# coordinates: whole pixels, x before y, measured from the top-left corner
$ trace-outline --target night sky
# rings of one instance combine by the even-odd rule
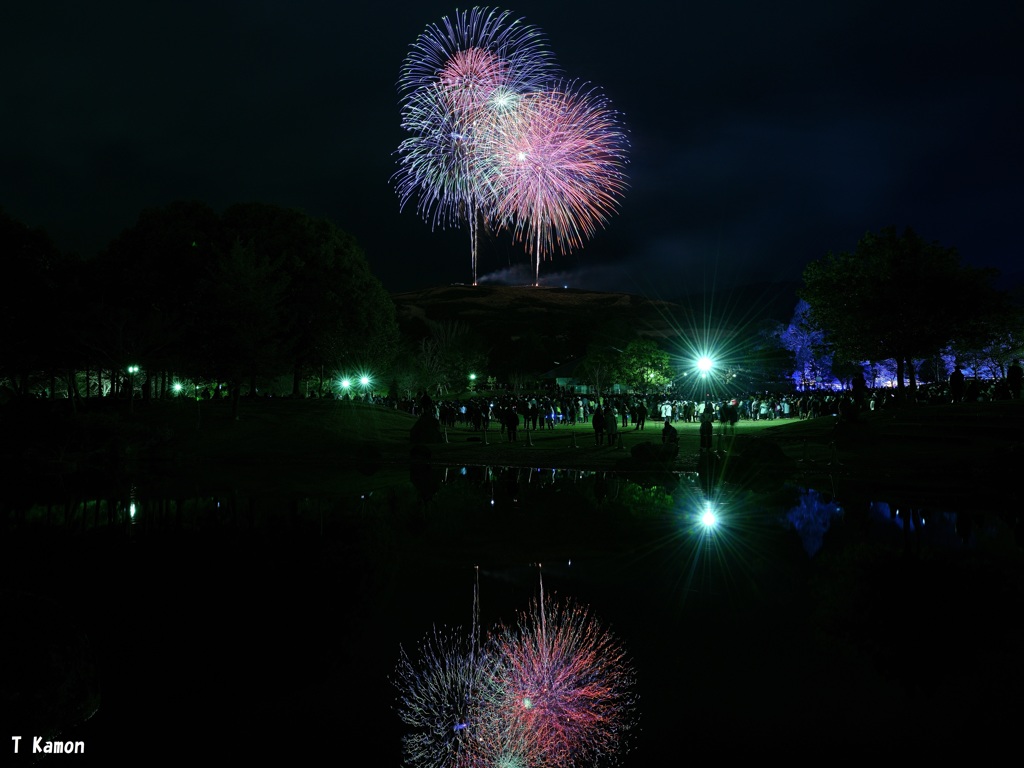
[[[851,2],[609,3],[522,2],[502,7],[542,30],[563,74],[600,86],[623,116],[631,140],[630,185],[619,210],[583,249],[541,265],[541,284],[663,295],[688,286],[799,279],[803,266],[831,251],[852,250],[863,233],[891,225],[958,249],[966,264],[997,267],[1013,282],[1019,282],[1024,188],[1024,65],[1024,5],[1016,2]],[[218,210],[237,202],[259,201],[293,207],[333,221],[356,237],[387,290],[402,291],[472,279],[466,230],[432,231],[411,206],[402,213],[391,180],[401,139],[397,82],[402,61],[425,26],[468,6],[429,2],[353,3],[296,1],[60,2],[6,3],[0,14],[0,206],[11,216],[47,230],[64,249],[90,256],[135,220],[142,209],[181,199],[200,199]],[[522,247],[493,234],[480,245],[480,281],[530,282],[528,260]]]

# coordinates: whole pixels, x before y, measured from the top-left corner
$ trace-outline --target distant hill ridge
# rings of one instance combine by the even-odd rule
[[[768,322],[788,322],[796,305],[795,286],[770,285],[686,296],[675,301],[632,294],[566,288],[450,285],[393,294],[403,338],[413,345],[432,336],[432,325],[456,324],[470,333],[464,342],[487,353],[489,373],[506,382],[516,373],[549,371],[583,357],[594,344],[618,348],[637,336],[653,339],[667,352],[678,348],[681,341],[707,338],[723,342],[729,338],[748,344]]]
[[[714,292],[690,294],[672,299],[631,294],[566,288],[523,286],[480,286],[454,285],[392,294],[401,320],[461,321],[488,326],[495,322],[508,328],[524,321],[533,322],[543,317],[551,332],[559,321],[602,323],[612,319],[629,321],[638,333],[660,335],[677,327],[707,320],[715,324],[729,327],[758,325],[770,320],[789,322],[796,304],[796,283],[763,283]]]

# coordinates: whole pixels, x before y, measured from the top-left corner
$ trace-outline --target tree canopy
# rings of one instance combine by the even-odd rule
[[[371,273],[364,254],[352,237],[327,220],[312,218],[298,211],[265,204],[252,203],[234,206],[224,212],[224,226],[230,237],[240,242],[259,260],[255,263],[268,266],[278,279],[286,279],[279,306],[281,352],[293,373],[293,392],[297,394],[301,377],[308,370],[341,367],[352,373],[361,368],[367,369],[388,362],[396,350],[399,337],[394,305],[381,283]]]
[[[664,351],[652,340],[640,338],[630,341],[622,352],[618,362],[618,371],[623,383],[627,385],[633,392],[645,395],[662,390],[673,379],[668,353]]]
[[[75,366],[113,371],[115,381],[132,364],[145,371],[144,394],[153,383],[150,377],[160,373],[229,383],[236,396],[241,381],[292,373],[295,382],[308,373],[346,373],[383,367],[395,352],[399,336],[394,303],[370,268],[355,240],[328,220],[315,218],[295,210],[264,204],[235,205],[220,215],[201,202],[183,201],[145,211],[95,258],[83,263],[63,258],[45,236],[0,213],[0,245],[21,276],[20,283],[7,282],[0,375],[20,388],[29,372],[62,371]],[[48,312],[32,311],[48,303]],[[60,318],[59,331],[49,319]]]
[[[68,265],[48,236],[38,229],[32,229],[0,210],[0,252],[4,257],[5,276],[0,285],[0,374],[9,381],[18,393],[27,391],[29,372],[42,368],[51,368],[59,357],[66,365],[67,355],[61,329],[66,319],[64,302],[60,300],[60,294],[68,292],[70,285]],[[39,311],[55,300],[51,311]]]
[[[893,359],[896,363],[899,389],[904,390],[906,366],[911,360],[937,354],[951,339],[985,327],[985,319],[1005,304],[1002,296],[992,285],[996,271],[963,266],[957,250],[926,241],[908,227],[902,234],[891,227],[864,235],[853,252],[830,253],[805,267],[800,298],[807,302],[806,322],[811,329],[823,332],[837,361],[877,361]]]

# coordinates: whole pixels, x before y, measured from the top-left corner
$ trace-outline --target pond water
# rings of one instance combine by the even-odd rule
[[[404,727],[395,713],[394,671],[403,647],[415,660],[417,644],[436,627],[513,625],[542,587],[557,601],[576,601],[626,648],[635,674],[636,719],[620,761],[625,766],[664,765],[665,756],[712,744],[719,757],[811,756],[817,750],[879,749],[918,757],[1014,743],[1019,722],[1023,648],[1020,519],[1008,510],[912,507],[837,490],[830,477],[781,483],[769,489],[707,488],[696,474],[643,475],[493,467],[421,467],[384,485],[353,475],[346,491],[327,498],[248,497],[242,490],[173,492],[128,483],[88,497],[52,492],[4,500],[3,594],[9,647],[5,659],[5,717],[12,734],[82,741],[96,765],[160,755],[237,760],[268,756],[290,762],[336,755],[344,764],[401,765]]]

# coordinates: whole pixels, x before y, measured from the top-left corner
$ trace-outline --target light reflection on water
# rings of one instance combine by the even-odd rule
[[[264,733],[361,741],[368,734],[398,751],[387,681],[399,646],[415,643],[432,624],[461,624],[468,618],[470,572],[479,565],[486,622],[509,621],[534,592],[540,561],[547,587],[585,602],[616,628],[637,659],[644,733],[638,754],[623,765],[653,765],[678,742],[681,723],[704,738],[726,738],[738,729],[784,729],[799,721],[806,741],[828,734],[831,723],[854,722],[869,706],[914,712],[921,728],[964,700],[1000,705],[1021,680],[1019,613],[1019,546],[1013,521],[990,511],[950,510],[838,495],[828,479],[819,487],[789,483],[757,492],[727,485],[708,488],[697,473],[643,474],[482,466],[418,467],[400,482],[364,491],[356,478],[350,490],[327,497],[268,498],[239,492],[162,492],[141,482],[86,499],[4,500],[8,572],[3,586],[60,600],[88,633],[104,674],[104,705],[91,733],[101,743],[126,738],[129,724],[138,730],[136,748],[166,747],[171,731],[216,723],[256,745]],[[949,665],[950,642],[960,658],[986,658],[999,670]],[[997,549],[1018,554],[980,573],[978,556]],[[718,742],[725,753],[741,754],[743,744]],[[378,764],[398,764],[397,755],[385,750]],[[970,571],[953,558],[969,554]]]
[[[808,555],[812,556],[820,550],[827,532],[834,518],[842,517],[842,507],[833,499],[820,493],[816,488],[803,488],[798,491],[798,503],[785,513],[785,519],[798,533]]]
[[[606,471],[473,465],[429,468],[430,477],[412,477],[413,490],[359,491],[324,498],[299,496],[285,500],[245,496],[244,492],[186,493],[157,497],[131,483],[122,495],[115,491],[99,497],[50,499],[46,501],[0,502],[8,527],[39,526],[78,531],[120,527],[132,533],[178,527],[299,527],[324,532],[325,516],[363,515],[378,507],[421,503],[424,509],[452,504],[453,491],[477,490],[490,508],[540,503],[544,494],[579,493],[585,501],[597,505],[620,505],[626,514],[643,517],[671,511],[684,515],[709,509],[719,515],[729,506],[773,520],[783,529],[796,531],[809,558],[819,553],[830,528],[844,518],[845,506],[834,492],[795,483],[782,483],[774,493],[757,493],[724,485],[708,489],[697,472],[676,472],[646,477]],[[1006,524],[993,521],[993,514],[973,510],[912,506],[902,501],[866,500],[866,514],[882,537],[897,540],[892,534],[911,535],[935,548],[954,550],[1006,533]],[[472,500],[459,497],[457,505],[473,504]]]

